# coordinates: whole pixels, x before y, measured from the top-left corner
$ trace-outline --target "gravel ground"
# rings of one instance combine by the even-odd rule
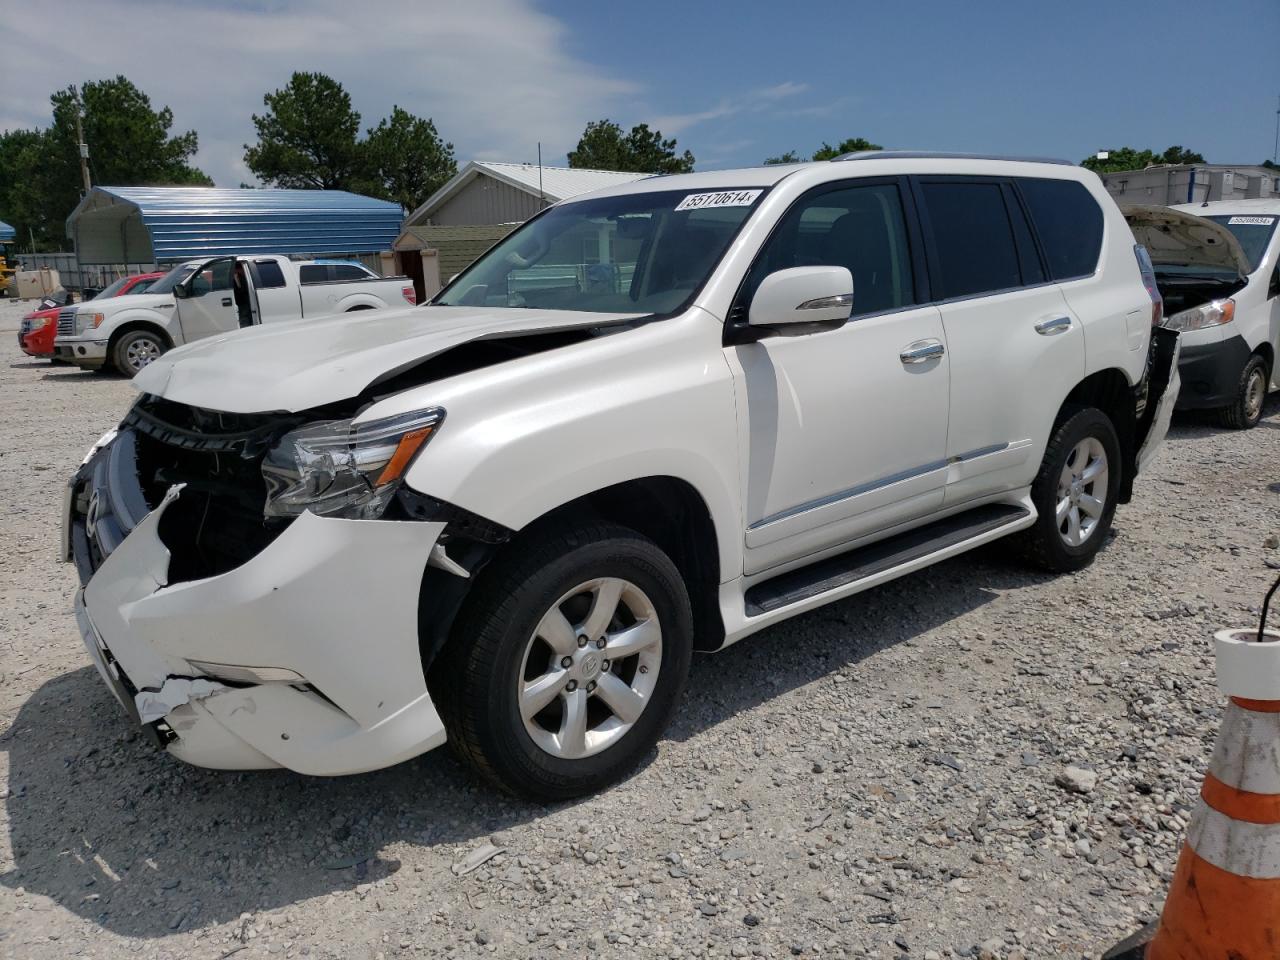
[[[1211,631],[1252,622],[1276,560],[1280,402],[1251,433],[1226,433],[1201,420],[1176,420],[1169,444],[1116,522],[1114,540],[1091,568],[1071,578],[1031,575],[1005,560],[999,545],[798,618],[695,664],[685,703],[667,737],[635,777],[598,797],[550,808],[512,801],[475,782],[444,749],[384,772],[327,781],[280,772],[236,774],[205,772],[149,750],[127,724],[83,654],[71,611],[74,571],[54,561],[61,487],[89,444],[116,421],[132,393],[126,381],[27,360],[15,348],[16,312],[0,306],[0,490],[0,674],[0,955],[11,957],[321,958],[618,956],[1093,957],[1158,912],[1222,710],[1212,682]],[[493,843],[503,852],[466,873]]]

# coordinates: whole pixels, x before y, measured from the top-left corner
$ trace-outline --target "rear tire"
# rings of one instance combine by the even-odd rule
[[[1218,419],[1223,426],[1233,429],[1249,429],[1255,426],[1261,419],[1270,381],[1270,372],[1264,358],[1254,354],[1244,368],[1237,386],[1236,399],[1229,405],[1218,410]]]
[[[630,773],[666,728],[682,693],[692,657],[692,612],[685,585],[673,563],[657,545],[630,529],[607,522],[564,526],[516,545],[486,568],[455,624],[450,642],[430,670],[432,693],[441,708],[451,746],[475,770],[508,792],[536,800],[562,800],[594,792]]]
[[[159,333],[145,329],[135,329],[122,334],[112,346],[109,352],[110,365],[125,376],[132,377],[168,350],[168,343]]]
[[[1116,507],[1122,466],[1119,442],[1111,418],[1095,407],[1069,410],[1055,428],[1038,473],[1031,487],[1031,497],[1038,513],[1036,523],[1020,537],[1024,558],[1035,566],[1056,573],[1076,571],[1090,564],[1107,539]]]

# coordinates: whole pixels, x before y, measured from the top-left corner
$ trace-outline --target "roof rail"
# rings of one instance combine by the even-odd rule
[[[841,161],[876,159],[946,159],[995,160],[1040,163],[1075,166],[1071,161],[1055,158],[1031,156],[1012,156],[955,152],[892,150],[869,150],[848,153],[835,157],[832,162]]]

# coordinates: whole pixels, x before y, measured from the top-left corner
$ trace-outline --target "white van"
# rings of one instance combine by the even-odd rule
[[[1126,208],[1126,216],[1139,242],[1146,246],[1155,264],[1158,285],[1165,301],[1165,327],[1181,332],[1181,389],[1177,409],[1215,409],[1226,426],[1249,429],[1260,421],[1267,393],[1280,387],[1275,360],[1280,343],[1280,240],[1275,229],[1280,219],[1280,199],[1224,200],[1165,208]]]

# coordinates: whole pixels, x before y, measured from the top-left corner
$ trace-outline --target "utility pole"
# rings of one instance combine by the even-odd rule
[[[1278,96],[1278,108],[1276,112],[1277,119],[1276,124],[1275,146],[1273,150],[1273,163],[1280,163],[1280,96]]]
[[[76,133],[80,167],[85,195],[87,195],[92,188],[88,164],[88,146],[84,139],[80,107],[77,102],[76,109]]]

